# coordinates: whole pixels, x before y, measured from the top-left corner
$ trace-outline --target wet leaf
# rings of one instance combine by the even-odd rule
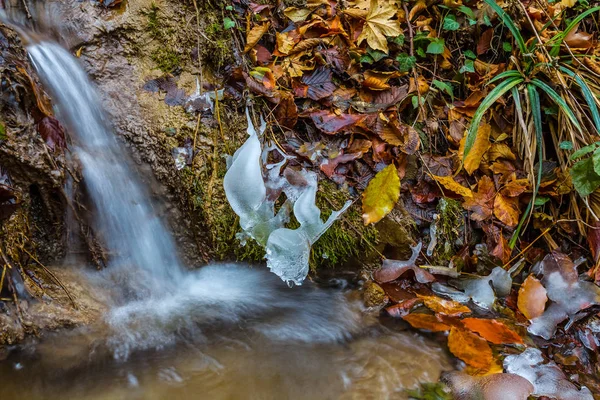
[[[470,313],[471,311],[468,307],[457,302],[456,301],[444,299],[436,296],[431,296],[417,295],[419,299],[421,299],[427,307],[436,313],[444,314],[444,315],[457,317],[467,313]]]
[[[390,88],[390,85],[388,83],[389,80],[401,75],[395,71],[391,72],[383,72],[368,70],[364,72],[364,81],[362,82],[362,86],[372,90],[382,91]]]
[[[364,224],[366,225],[380,221],[384,217],[393,209],[400,196],[400,180],[395,166],[391,164],[379,172],[369,183],[362,196],[362,207]]]
[[[488,341],[495,344],[523,344],[522,338],[513,330],[504,323],[495,319],[466,318],[461,321],[466,328],[477,333],[482,337]]]
[[[59,121],[49,115],[41,120],[38,124],[38,131],[44,140],[47,146],[53,151],[66,148],[65,133],[63,128]]]
[[[434,332],[441,332],[450,330],[451,326],[444,323],[438,320],[435,315],[420,313],[413,313],[403,317],[403,319],[409,323],[413,327],[418,329],[422,329]]]
[[[365,24],[361,33],[357,40],[357,44],[361,44],[365,40],[372,49],[380,50],[388,54],[388,46],[386,37],[396,37],[402,33],[398,19],[393,19],[396,15],[398,11],[396,4],[386,1],[371,0],[369,9],[365,19]]]
[[[302,80],[303,85],[297,86],[295,89],[296,96],[301,97],[308,97],[314,100],[319,100],[331,96],[337,87],[333,83],[331,79],[332,74],[330,70],[324,67],[318,68],[320,69],[315,70],[313,74],[304,76]]]
[[[387,307],[386,306],[386,310],[390,316],[397,318],[402,318],[406,316],[410,313],[412,309],[422,302],[420,298],[411,298],[413,299],[404,300],[397,304]]]
[[[518,294],[518,307],[521,312],[526,317],[531,320],[540,316],[543,314],[547,300],[547,292],[539,280],[530,274],[520,287]]]
[[[412,271],[418,283],[429,283],[435,281],[435,277],[424,269],[417,267],[416,262],[423,244],[420,242],[415,246],[411,247],[412,255],[410,259],[406,260],[397,260],[385,259],[382,264],[382,267],[373,274],[376,281],[383,283],[392,281],[398,278],[408,271]]]
[[[365,115],[351,114],[345,114],[337,115],[325,110],[310,113],[310,116],[313,122],[318,129],[327,134],[332,135],[350,128],[357,124],[365,118]]]
[[[399,146],[402,151],[407,154],[413,154],[420,148],[420,141],[418,133],[414,128],[409,125],[403,124],[399,122],[395,114],[387,118],[381,114],[377,121],[375,129],[377,134],[388,143],[394,146]]]
[[[489,369],[492,364],[493,358],[492,350],[486,340],[469,331],[453,327],[452,328],[448,337],[448,346],[450,351],[457,357],[469,365],[475,368],[486,371]]]

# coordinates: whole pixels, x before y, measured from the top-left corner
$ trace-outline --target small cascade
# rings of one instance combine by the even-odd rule
[[[27,50],[43,82],[54,98],[58,118],[68,127],[74,143],[73,152],[81,164],[85,183],[95,207],[97,227],[111,253],[111,268],[142,271],[144,276],[136,279],[145,285],[148,290],[159,292],[170,283],[175,283],[182,277],[183,269],[177,257],[177,252],[172,238],[149,201],[149,195],[128,164],[126,155],[114,135],[99,103],[99,96],[75,58],[59,45],[51,42],[43,42],[30,45]]]

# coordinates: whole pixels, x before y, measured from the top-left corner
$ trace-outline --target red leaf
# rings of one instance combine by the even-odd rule
[[[347,114],[337,115],[329,111],[323,110],[309,114],[317,128],[327,134],[333,135],[340,131],[347,129],[355,125],[364,119],[365,115]]]
[[[321,67],[316,69],[314,73],[310,75],[305,75],[301,81],[307,86],[306,91],[306,96],[316,101],[330,96],[336,89],[336,88],[331,79],[332,74],[331,70]]]
[[[493,28],[490,28],[484,32],[481,36],[477,45],[477,55],[481,55],[487,52],[491,47],[491,43],[493,36],[494,32]]]

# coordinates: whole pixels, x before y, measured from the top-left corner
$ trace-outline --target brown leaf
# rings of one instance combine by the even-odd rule
[[[308,97],[316,101],[328,97],[332,95],[336,88],[331,79],[332,75],[331,70],[324,67],[320,67],[314,71],[312,75],[304,75],[302,79],[303,84],[295,88],[295,94],[299,97]]]
[[[420,139],[417,131],[410,125],[400,123],[394,113],[388,119],[385,115],[380,114],[375,127],[376,133],[384,140],[391,145],[400,147],[401,151],[407,154],[413,154],[420,148]]]
[[[489,28],[484,32],[481,35],[477,45],[477,55],[481,55],[487,52],[491,47],[491,43],[493,38],[494,30],[493,28]]]
[[[309,114],[313,122],[318,129],[327,134],[332,135],[352,127],[365,118],[365,115],[349,114],[345,114],[337,115],[329,111],[323,110]]]
[[[421,300],[418,298],[414,298],[405,300],[397,304],[387,307],[386,310],[390,316],[398,318],[402,318],[409,314],[412,309],[417,305],[421,303]]]
[[[427,307],[436,313],[444,314],[444,315],[457,317],[462,315],[466,313],[470,313],[471,311],[468,307],[461,304],[455,301],[451,300],[444,299],[436,296],[426,296],[417,294],[418,298],[422,300]]]
[[[542,315],[545,309],[545,306],[548,299],[546,290],[538,279],[533,275],[529,275],[520,287],[518,294],[518,299],[517,303],[519,311],[527,318],[530,320],[538,317]]]
[[[450,351],[457,357],[462,360],[467,364],[478,369],[487,371],[492,364],[493,358],[492,350],[486,340],[469,331],[452,327],[448,339],[448,346]]]
[[[463,207],[468,210],[471,211],[470,218],[476,221],[482,221],[492,216],[493,208],[493,200],[496,194],[494,183],[488,176],[483,176],[479,181],[476,192],[473,192],[473,196],[464,200]]]
[[[512,227],[518,226],[519,219],[520,213],[518,205],[518,198],[510,198],[498,193],[494,200],[494,215],[502,222],[506,225]]]
[[[592,34],[587,33],[578,31],[578,26],[573,29],[567,34],[564,39],[564,43],[572,49],[575,50],[587,50],[593,48],[595,45]]]
[[[488,341],[495,344],[523,344],[523,340],[516,332],[511,329],[504,323],[495,319],[466,318],[461,321],[466,328],[477,333],[482,337]]]
[[[45,116],[38,124],[38,131],[41,135],[45,142],[48,147],[53,151],[57,149],[62,149],[66,148],[65,133],[63,128],[59,121],[54,118],[50,116]]]
[[[402,318],[415,328],[422,329],[434,332],[441,332],[450,330],[451,326],[444,323],[438,320],[435,315],[426,314],[422,313],[412,313]]]
[[[364,81],[362,82],[362,86],[369,89],[379,91],[385,90],[390,88],[388,81],[393,78],[399,77],[401,75],[397,71],[387,72],[383,72],[370,70],[364,71]]]
[[[281,98],[274,111],[274,115],[278,122],[283,126],[292,129],[296,125],[298,117],[298,111],[292,94],[288,92],[280,92],[281,94],[280,98]]]
[[[254,47],[268,30],[270,26],[270,22],[266,22],[262,24],[254,26],[251,30],[247,32],[246,45],[243,52],[247,52]]]

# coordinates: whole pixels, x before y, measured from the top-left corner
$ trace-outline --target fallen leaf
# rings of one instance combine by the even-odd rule
[[[476,192],[470,197],[465,198],[463,205],[463,207],[471,212],[469,216],[472,220],[479,221],[485,220],[491,217],[493,212],[493,201],[496,194],[494,183],[488,176],[483,176],[479,181]]]
[[[457,302],[456,301],[444,299],[436,296],[426,296],[417,294],[418,298],[422,300],[427,307],[436,313],[444,314],[444,315],[457,317],[467,313],[470,313],[471,311],[468,307]]]
[[[520,213],[518,206],[518,198],[512,198],[506,197],[501,194],[497,194],[494,200],[494,214],[500,221],[508,226],[513,227],[518,226]]]
[[[365,19],[365,25],[360,35],[357,40],[357,44],[361,44],[365,40],[372,49],[380,50],[388,54],[388,46],[386,36],[393,37],[399,36],[402,33],[399,21],[391,19],[398,13],[397,6],[393,3],[386,1],[371,0],[369,9]]]
[[[418,298],[413,298],[411,299],[405,300],[397,304],[390,306],[386,307],[386,310],[390,316],[398,318],[402,318],[409,314],[412,309],[417,305],[421,303],[421,300]]]
[[[466,318],[461,320],[464,326],[468,329],[479,334],[482,337],[488,341],[495,344],[523,344],[523,340],[516,332],[511,329],[504,323],[495,319]]]
[[[545,306],[548,299],[546,290],[539,280],[532,275],[529,275],[525,280],[521,286],[518,293],[518,308],[525,317],[531,320],[542,315],[545,309]]]
[[[365,118],[365,115],[351,114],[345,114],[337,115],[325,110],[310,113],[311,119],[317,128],[326,134],[333,135],[339,132],[352,127]]]
[[[62,126],[58,120],[50,116],[45,116],[38,124],[38,131],[44,140],[47,146],[53,151],[57,149],[62,149],[66,148],[65,134],[64,130]]]
[[[401,151],[407,154],[413,154],[420,148],[420,139],[417,131],[410,125],[400,123],[400,122],[394,113],[388,118],[382,115],[379,116],[375,128],[376,133],[385,141],[391,145],[400,147]]]
[[[488,370],[492,364],[493,358],[492,350],[486,340],[469,331],[453,327],[452,326],[448,339],[448,346],[450,351],[457,357],[469,365],[481,370]]]
[[[247,34],[246,41],[246,45],[243,52],[247,52],[254,47],[268,30],[270,26],[270,22],[266,22],[262,24],[254,26]]]
[[[472,191],[468,188],[461,185],[455,181],[453,177],[449,176],[440,176],[432,175],[432,179],[433,178],[438,182],[446,189],[461,196],[466,197],[473,197]]]
[[[491,44],[493,37],[494,33],[494,29],[493,28],[489,28],[481,34],[480,38],[477,45],[477,55],[481,55],[487,52],[491,48]]]
[[[491,126],[486,123],[482,123],[479,127],[477,132],[475,141],[471,149],[464,159],[464,168],[471,176],[479,167],[483,156],[491,146],[490,140],[489,139],[491,131]],[[461,140],[459,152],[459,156],[463,158],[465,144],[466,142],[466,136]]]
[[[362,82],[362,86],[369,89],[374,90],[380,91],[385,90],[390,88],[390,85],[388,83],[389,80],[401,76],[397,71],[387,72],[382,72],[370,70],[364,71],[364,81]]]
[[[333,73],[328,68],[320,67],[310,75],[304,75],[302,79],[303,84],[296,87],[294,89],[296,96],[301,97],[308,97],[316,101],[328,97],[332,95],[336,88],[331,79]]]
[[[376,175],[369,183],[362,196],[362,207],[364,224],[366,225],[380,221],[384,217],[393,209],[400,196],[400,180],[395,166],[391,164],[376,174]]]
[[[406,321],[414,328],[422,329],[434,332],[439,332],[451,330],[451,326],[444,323],[438,320],[435,315],[420,313],[412,313],[402,317]]]

